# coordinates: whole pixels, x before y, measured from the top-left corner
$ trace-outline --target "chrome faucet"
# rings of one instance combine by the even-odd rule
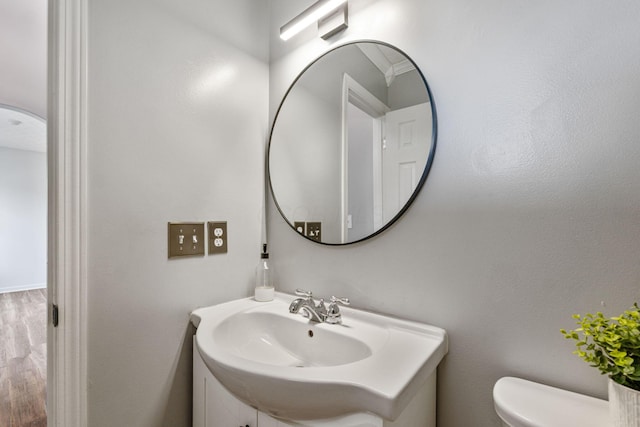
[[[312,292],[299,289],[296,289],[295,294],[302,297],[294,300],[289,307],[289,313],[296,314],[302,310],[302,314],[310,319],[311,321],[320,323],[325,321],[327,311],[324,304],[324,300],[320,299],[318,303],[316,304],[312,296]]]
[[[324,299],[320,298],[316,304],[311,291],[305,291],[300,289],[296,289],[295,294],[303,298],[297,298],[291,302],[289,309],[289,313],[296,314],[302,311],[302,315],[309,318],[311,322],[338,324],[342,323],[341,315],[338,304],[349,305],[350,303],[347,298],[338,298],[332,295],[331,302],[328,309],[325,305]]]

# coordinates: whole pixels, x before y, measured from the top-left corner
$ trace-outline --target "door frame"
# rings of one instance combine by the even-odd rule
[[[48,118],[47,122],[48,154],[48,256],[47,278],[49,311],[47,330],[47,414],[49,427],[85,427],[87,423],[87,152],[87,9],[87,0],[48,0]],[[53,327],[53,305],[58,307],[59,326]]]
[[[341,205],[340,211],[341,219],[341,243],[347,243],[348,235],[348,217],[349,213],[348,200],[348,122],[347,111],[349,102],[354,105],[375,119],[380,119],[377,126],[374,126],[374,141],[382,141],[384,137],[382,119],[390,108],[348,74],[344,72],[342,81],[341,122]],[[381,144],[374,144],[373,150],[374,164],[374,228],[377,229],[382,224],[381,175],[381,166],[382,148]]]

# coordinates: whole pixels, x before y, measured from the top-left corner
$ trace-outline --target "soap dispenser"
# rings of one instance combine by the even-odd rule
[[[262,302],[270,301],[274,299],[273,271],[268,261],[269,259],[269,255],[267,249],[267,244],[263,244],[263,250],[261,256],[260,262],[256,268],[255,300]]]

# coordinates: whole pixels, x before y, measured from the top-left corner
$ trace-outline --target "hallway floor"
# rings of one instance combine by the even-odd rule
[[[0,427],[46,427],[46,353],[47,333],[46,329],[47,311],[47,302],[46,289],[0,294]]]

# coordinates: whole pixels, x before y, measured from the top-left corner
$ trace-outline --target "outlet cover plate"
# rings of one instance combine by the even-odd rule
[[[228,249],[228,242],[227,221],[209,221],[208,224],[209,248],[209,254],[216,254],[227,253]]]
[[[294,227],[296,231],[304,236],[305,234],[306,236],[306,225],[304,221],[297,221],[295,222],[294,223]]]
[[[168,257],[173,258],[187,256],[204,256],[205,252],[204,223],[170,223],[168,225]]]

